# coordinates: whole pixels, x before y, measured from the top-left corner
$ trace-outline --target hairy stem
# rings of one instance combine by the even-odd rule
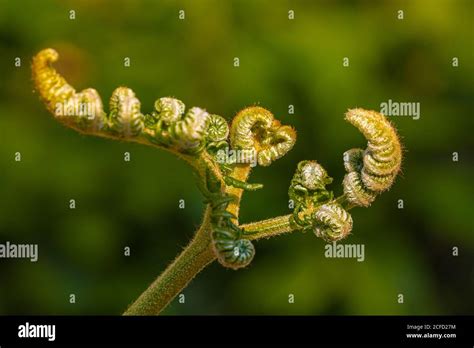
[[[126,311],[123,315],[157,315],[179,294],[198,273],[216,258],[214,251],[212,247],[210,231],[210,208],[207,207],[203,223],[193,239],[183,251],[149,287]]]
[[[335,199],[335,202],[339,203],[344,209],[348,211],[355,207],[355,205],[351,203],[347,200],[347,197],[343,194]]]
[[[247,239],[253,240],[265,238],[269,238],[273,236],[294,231],[296,229],[291,222],[292,215],[291,214],[282,216],[260,221],[239,226],[242,227],[244,231],[243,237]]]
[[[193,239],[181,253],[133,304],[125,311],[124,315],[158,315],[189,283],[197,274],[216,259],[215,253],[213,249],[210,231],[210,210],[209,206],[206,210],[203,223]],[[290,215],[273,218],[247,224],[240,226],[245,230],[244,238],[252,240],[267,238],[296,230],[290,226]]]
[[[242,189],[230,186],[226,186],[226,192],[234,196],[235,200],[230,203],[227,209],[230,213],[234,214],[238,218],[239,217],[240,203],[242,197],[243,191]],[[240,164],[235,167],[231,174],[232,177],[242,182],[246,182],[250,173],[251,169],[250,165],[246,164]],[[234,222],[238,224],[238,221],[234,221]]]

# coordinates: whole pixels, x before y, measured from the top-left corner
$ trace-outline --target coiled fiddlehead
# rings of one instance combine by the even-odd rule
[[[261,107],[249,107],[239,112],[235,117],[232,123],[230,131],[230,141],[233,148],[247,150],[255,150],[257,153],[258,164],[262,166],[268,166],[274,161],[285,155],[293,146],[296,140],[296,131],[289,126],[282,126],[279,121],[274,119],[273,114]]]
[[[312,226],[316,235],[327,241],[336,241],[346,237],[352,229],[353,221],[347,210],[354,206],[367,207],[373,202],[378,194],[390,188],[400,169],[402,156],[401,146],[395,130],[387,119],[379,113],[362,109],[353,109],[346,112],[346,120],[357,127],[368,140],[367,149],[363,150],[358,148],[350,149],[344,153],[344,166],[347,173],[343,181],[343,196],[334,201],[324,188],[325,183],[320,179],[326,177],[326,171],[315,162],[304,161],[300,163],[290,186],[289,195],[295,202],[295,206],[292,220],[296,226],[305,230]],[[345,207],[339,202],[348,202]]]
[[[138,136],[142,131],[144,127],[144,116],[140,110],[140,101],[135,97],[135,93],[130,89],[125,87],[118,87],[113,93],[110,100],[110,109],[109,116],[110,128],[120,136],[125,137],[131,137]]]
[[[32,65],[33,78],[36,88],[49,111],[62,123],[81,132],[88,131],[94,132],[102,130],[107,124],[101,98],[95,89],[86,89],[78,93],[75,90],[51,65],[53,63],[58,60],[58,53],[52,49],[45,49],[39,53],[33,58]]]
[[[195,153],[200,152],[205,145],[206,137],[206,131],[210,115],[203,109],[196,107],[191,108],[184,115],[185,106],[182,101],[172,98],[167,97],[158,99],[155,103],[155,111],[152,113],[151,120],[148,120],[148,124],[154,124],[155,141],[164,145],[175,149],[182,152]]]
[[[366,207],[370,205],[378,194],[390,188],[401,167],[402,155],[402,149],[395,129],[383,115],[374,111],[369,111],[362,109],[351,109],[346,114],[346,120],[358,128],[368,140],[368,145],[365,150],[357,149],[351,149],[344,153],[344,165],[347,172],[343,182],[344,193],[347,201],[356,206],[361,206]]]
[[[33,78],[36,88],[49,111],[62,123],[81,132],[108,137],[125,138],[143,143],[160,145],[176,151],[188,154],[198,154],[206,145],[209,115],[206,111],[200,108],[194,107],[184,114],[184,104],[179,100],[172,98],[160,98],[155,103],[155,111],[150,114],[143,114],[140,110],[140,102],[131,89],[124,87],[117,88],[113,93],[110,100],[110,111],[108,117],[104,111],[101,98],[95,89],[86,89],[78,93],[51,65],[58,60],[58,53],[52,49],[46,49],[41,51],[33,58],[32,67]],[[208,138],[219,137],[218,133],[214,133]]]
[[[164,123],[167,125],[177,122],[185,111],[185,104],[180,100],[174,98],[168,97],[163,97],[155,101],[154,106],[155,110],[154,115]]]
[[[205,110],[197,107],[191,107],[183,118],[170,125],[169,132],[174,144],[176,144],[180,149],[189,151],[190,152],[199,152],[205,144],[205,132],[209,115]]]
[[[224,193],[219,197],[215,198],[210,202],[212,211],[211,216],[213,246],[219,262],[224,266],[228,268],[237,269],[247,266],[252,260],[255,254],[255,249],[251,241],[242,238],[243,234],[242,230],[231,221],[236,218],[232,213],[226,211],[228,204],[235,198],[230,195]]]
[[[211,114],[208,121],[206,132],[207,137],[209,142],[218,143],[227,140],[229,133],[229,128],[226,120],[222,116]]]
[[[127,314],[141,314],[160,311],[198,272],[217,257],[219,262],[226,267],[237,269],[249,265],[255,254],[255,248],[250,241],[292,231],[313,229],[316,235],[327,241],[337,241],[347,236],[351,231],[353,222],[348,210],[355,206],[369,206],[378,194],[389,188],[400,170],[402,151],[396,132],[384,116],[376,112],[359,109],[349,110],[345,118],[360,130],[369,141],[366,149],[351,149],[344,154],[344,166],[347,172],[343,182],[344,194],[334,200],[333,193],[325,188],[332,180],[322,166],[315,161],[303,161],[299,163],[289,190],[289,195],[296,205],[292,214],[244,225],[238,225],[238,216],[242,192],[260,189],[262,184],[251,184],[247,182],[254,159],[240,161],[229,151],[246,150],[256,154],[258,165],[267,166],[287,153],[295,145],[296,131],[288,126],[282,126],[269,111],[260,107],[248,107],[236,115],[229,130],[226,120],[220,116],[211,114],[200,108],[194,107],[185,112],[185,105],[180,100],[168,97],[158,99],[154,105],[154,111],[149,114],[141,112],[140,102],[131,89],[120,87],[114,91],[110,100],[110,114],[106,116],[99,94],[93,89],[86,89],[78,93],[50,65],[58,59],[58,54],[51,48],[40,52],[34,57],[32,67],[36,87],[48,109],[60,122],[81,132],[117,139],[122,139],[166,148],[176,153],[192,165],[198,178],[198,186],[204,194],[208,205],[202,226],[186,249],[129,309]],[[224,153],[222,163],[217,157]]]
[[[235,196],[226,192],[224,185],[216,179],[209,171],[206,175],[205,184],[201,184],[198,180],[198,186],[205,198],[205,202],[210,207],[211,235],[212,247],[219,263],[225,267],[234,269],[238,269],[247,266],[252,260],[255,254],[255,249],[253,245],[250,241],[243,238],[243,230],[234,223],[238,218],[228,210],[229,204],[235,200]],[[230,177],[223,177],[229,180]],[[226,179],[226,186],[228,184]]]
[[[214,180],[212,175],[208,175],[206,182],[206,187],[201,187],[201,190],[206,198],[205,203],[209,203],[211,210],[211,237],[213,249],[219,263],[225,267],[230,268],[235,270],[247,266],[252,260],[255,254],[255,249],[251,241],[243,238],[243,230],[234,223],[238,218],[228,210],[229,204],[235,201],[236,197],[228,192],[218,183]],[[253,191],[262,187],[260,184],[250,184],[236,179],[228,175],[230,171],[225,166],[221,166],[225,185],[240,188],[244,190]]]
[[[58,53],[52,49],[45,49],[37,54],[33,59],[32,68],[33,78],[37,90],[50,111],[58,121],[83,133],[88,133],[106,136],[113,136],[121,138],[130,138],[139,137],[144,130],[144,116],[140,111],[140,103],[131,89],[124,87],[117,88],[113,93],[110,100],[110,114],[107,116],[103,109],[101,98],[95,89],[86,89],[78,93],[66,81],[51,65],[58,60]]]
[[[331,242],[340,240],[346,237],[351,232],[353,223],[351,215],[340,205],[334,201],[324,204],[317,209],[313,216],[314,220],[314,231],[317,236],[327,241]]]
[[[307,230],[312,229],[318,237],[322,238],[327,241],[337,241],[347,236],[350,232],[352,228],[352,219],[349,213],[338,203],[333,198],[333,193],[327,190],[325,186],[332,182],[332,178],[328,176],[326,171],[320,164],[315,161],[301,161],[298,165],[290,185],[289,194],[290,198],[294,201],[295,205],[292,218],[292,222],[298,229]]]
[[[292,218],[293,223],[304,230],[311,228],[313,224],[313,218],[312,213],[317,207],[329,201],[333,198],[333,193],[327,190],[325,186],[332,182],[332,178],[328,176],[327,172],[320,164],[315,161],[302,161],[297,164],[297,169],[292,179],[288,193],[290,198],[294,203],[293,217]]]

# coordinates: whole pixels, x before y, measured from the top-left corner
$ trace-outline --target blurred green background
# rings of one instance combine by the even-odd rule
[[[172,303],[164,314],[474,314],[473,143],[473,1],[130,1],[0,1],[0,7],[0,243],[39,243],[39,262],[0,259],[0,314],[120,314],[149,284],[184,247],[199,224],[204,206],[188,165],[169,154],[142,146],[83,136],[53,121],[33,90],[29,63],[35,52],[51,46],[61,54],[56,67],[76,89],[96,87],[105,103],[115,88],[123,84],[133,89],[141,100],[143,111],[150,112],[156,97],[175,96],[190,106],[200,106],[229,119],[243,107],[258,104],[271,110],[283,123],[292,125],[299,131],[296,146],[288,155],[268,168],[256,168],[250,181],[265,183],[264,190],[244,195],[241,217],[242,223],[289,213],[287,190],[298,160],[317,159],[335,180],[331,187],[339,194],[343,175],[342,153],[349,148],[366,146],[359,132],[342,119],[347,108],[358,107],[378,110],[384,101],[421,102],[421,118],[393,117],[406,149],[403,172],[390,192],[382,194],[369,209],[353,209],[354,230],[344,242],[365,244],[365,260],[324,258],[324,242],[310,233],[294,233],[256,243],[257,254],[251,266],[235,272],[215,263],[203,271],[185,290],[186,304]],[[131,162],[123,162],[124,151],[131,152]],[[69,199],[76,199],[76,210],[69,210]],[[131,67],[124,67],[124,57],[131,57]],[[459,57],[459,67],[452,67],[452,57]],[[459,162],[452,162],[452,152],[459,152]],[[69,304],[70,293],[76,294],[76,304]],[[342,58],[349,57],[350,67],[343,67]],[[397,10],[404,10],[404,20],[397,19]],[[178,209],[178,200],[185,199],[185,209]],[[404,209],[397,209],[397,200],[404,199]],[[131,256],[124,257],[124,247],[131,247]],[[295,304],[288,304],[288,294],[295,295]],[[69,10],[75,10],[76,20],[69,20]],[[22,162],[15,162],[15,152],[21,152]],[[288,10],[295,12],[295,20],[288,20]],[[398,294],[404,294],[404,304],[397,303]],[[21,67],[15,67],[15,57],[21,57]],[[185,20],[178,19],[180,9],[185,11]],[[452,256],[453,247],[459,247],[459,256]],[[234,67],[234,57],[240,58],[240,67]],[[294,105],[295,114],[289,114],[288,105]]]

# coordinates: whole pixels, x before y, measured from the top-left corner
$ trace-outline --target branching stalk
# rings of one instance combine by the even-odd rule
[[[326,187],[333,180],[317,161],[299,161],[288,191],[290,199],[294,204],[293,214],[268,219],[239,226],[239,211],[243,192],[259,190],[264,185],[247,183],[251,168],[248,159],[229,158],[231,152],[254,154],[259,165],[266,168],[291,150],[296,140],[296,131],[290,126],[281,124],[270,111],[258,106],[245,107],[234,118],[230,126],[224,118],[197,107],[186,109],[182,101],[168,96],[155,100],[153,112],[141,112],[141,103],[132,90],[126,87],[119,87],[111,94],[108,113],[104,109],[101,97],[95,89],[88,88],[78,92],[51,66],[60,56],[54,49],[45,49],[38,53],[32,60],[32,74],[36,89],[45,105],[57,121],[81,133],[110,139],[140,143],[169,151],[190,164],[196,174],[198,186],[207,204],[202,224],[187,247],[126,311],[124,315],[144,315],[159,314],[188,284],[202,269],[217,259],[222,266],[237,269],[248,266],[256,254],[252,241],[300,230],[313,230],[316,236],[331,242],[346,238],[352,230],[353,220],[348,211],[354,207],[368,207],[377,196],[391,187],[401,167],[402,149],[395,129],[382,113],[353,108],[346,113],[346,120],[357,128],[367,139],[367,149],[353,148],[344,153],[344,167],[347,172],[342,183],[344,194],[337,198]]]
[[[126,311],[123,315],[158,315],[189,283],[197,274],[216,259],[215,253],[212,247],[212,242],[210,232],[210,209],[207,207],[202,225],[192,240],[188,245],[181,253],[151,285],[140,296]],[[287,215],[279,217],[247,224],[240,226],[245,230],[244,238],[251,240],[256,240],[294,231],[290,226],[290,221],[291,215]]]

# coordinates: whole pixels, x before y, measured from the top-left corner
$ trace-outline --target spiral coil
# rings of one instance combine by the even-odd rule
[[[219,262],[224,266],[228,268],[237,269],[247,266],[252,260],[255,254],[255,249],[251,241],[242,238],[242,230],[231,221],[236,218],[232,213],[227,211],[228,205],[234,198],[228,194],[223,193],[220,198],[214,199],[210,202],[212,211],[211,215],[212,233],[213,246]]]
[[[278,120],[275,120],[273,114],[264,108],[258,107],[248,107],[239,112],[235,117],[230,128],[230,142],[233,148],[238,149],[251,150],[255,150],[257,153],[258,164],[262,166],[268,166],[274,161],[284,156],[287,152],[291,150],[296,140],[296,131],[289,126],[282,126]]]
[[[398,136],[394,128],[386,118],[381,114],[374,111],[369,111],[362,109],[351,109],[346,114],[346,120],[358,128],[368,140],[368,144],[366,150],[356,149],[347,150],[344,154],[344,165],[347,172],[343,181],[343,187],[346,198],[352,205],[365,207],[369,206],[375,199],[378,194],[389,189],[392,185],[401,167],[402,155],[402,151]]]

